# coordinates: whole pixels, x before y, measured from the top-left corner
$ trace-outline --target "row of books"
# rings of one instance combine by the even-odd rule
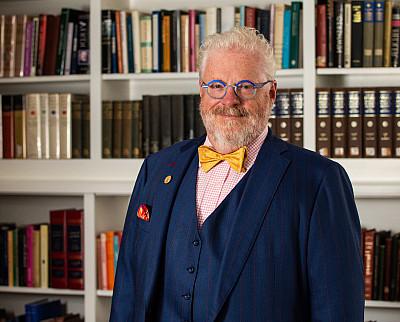
[[[89,13],[85,11],[81,11],[67,8],[63,8],[60,15],[52,15],[42,14],[37,16],[21,15],[0,15],[0,34],[2,34],[0,48],[0,77],[17,77],[51,75],[85,74],[89,72]]]
[[[31,93],[23,95],[1,95],[0,104],[0,158],[14,159],[57,159],[90,158],[90,107],[89,96],[67,93]]]
[[[7,311],[6,309],[0,308],[0,321],[9,322],[67,322],[83,322],[84,320],[79,314],[75,314],[67,313],[67,307],[66,303],[62,303],[59,299],[55,299],[51,300],[47,298],[25,304],[25,313],[21,315],[17,315],[13,312]]]
[[[50,211],[50,223],[33,224],[17,227],[15,223],[0,223],[0,284],[11,287],[22,286],[28,287],[84,289],[83,264],[84,257],[83,234],[83,210],[71,209]]]
[[[400,6],[391,0],[318,0],[316,7],[316,66],[321,68],[328,67],[348,68],[353,67],[399,67],[400,23]]]
[[[365,295],[366,300],[400,301],[400,233],[392,234],[391,231],[378,231],[375,229],[370,229],[362,228],[362,251],[364,263]]]
[[[194,72],[198,70],[197,56],[200,45],[207,35],[226,31],[235,26],[246,26],[255,28],[267,38],[275,48],[276,68],[297,68],[302,67],[302,2],[292,2],[291,5],[273,4],[267,9],[262,9],[246,6],[236,7],[232,6],[208,8],[204,11],[191,9],[187,11],[179,10],[158,10],[151,13],[142,13],[136,10],[102,10],[102,73]]]
[[[387,158],[400,157],[400,88],[354,88],[352,89],[317,89],[316,96],[317,114],[316,137],[316,147],[318,152],[325,156],[339,158],[347,157],[352,158]]]
[[[114,281],[117,265],[119,251],[122,235],[122,231],[106,231],[100,233],[96,240],[97,262],[97,277],[98,289],[103,290],[112,290],[114,285]]]
[[[199,95],[170,95],[152,96],[144,95],[142,101],[103,101],[103,125],[102,129],[103,149],[103,158],[136,158],[145,157],[184,139],[190,139],[201,135],[205,133],[204,127],[199,112]]]

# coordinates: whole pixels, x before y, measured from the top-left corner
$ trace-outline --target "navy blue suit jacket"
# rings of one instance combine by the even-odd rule
[[[328,322],[362,322],[364,309],[363,273],[360,249],[360,225],[351,184],[345,171],[339,164],[310,151],[288,144],[272,135],[270,131],[251,171],[238,211],[222,260],[221,271],[215,273],[216,293],[209,295],[212,302],[209,321]],[[110,321],[157,322],[151,319],[151,311],[157,310],[153,303],[161,286],[157,281],[162,271],[162,261],[171,207],[181,180],[188,166],[197,153],[197,147],[204,142],[203,138],[182,142],[149,157],[143,163],[130,200],[124,228],[114,289]],[[138,207],[143,203],[151,206],[151,217],[149,223],[137,218]],[[169,184],[164,184],[164,178],[169,175],[173,177]]]

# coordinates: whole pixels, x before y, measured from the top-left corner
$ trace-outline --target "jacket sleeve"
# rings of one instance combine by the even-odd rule
[[[134,238],[135,224],[137,219],[136,212],[139,206],[140,197],[143,192],[147,176],[147,158],[141,168],[131,196],[125,220],[118,260],[117,270],[115,279],[110,318],[110,322],[129,321],[129,317],[133,311],[136,301],[133,286],[135,285],[134,276],[131,264],[133,252]]]
[[[335,321],[348,322],[364,322],[364,288],[362,258],[360,251],[360,224],[351,183],[344,169],[338,163],[331,163],[326,170],[325,174],[319,186],[310,220],[307,251],[307,263],[309,286],[311,298],[311,322],[331,322]]]

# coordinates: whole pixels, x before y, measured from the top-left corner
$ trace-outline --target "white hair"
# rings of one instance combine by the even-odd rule
[[[218,33],[207,36],[200,46],[198,63],[199,65],[200,78],[201,76],[209,53],[217,49],[233,49],[242,50],[250,53],[251,54],[258,54],[261,56],[263,65],[263,71],[269,79],[274,79],[275,75],[275,60],[272,47],[265,37],[254,28],[242,27],[235,27],[230,30],[222,33]]]

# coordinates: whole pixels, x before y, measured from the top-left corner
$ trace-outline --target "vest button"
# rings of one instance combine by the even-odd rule
[[[183,298],[186,300],[190,300],[191,299],[191,295],[190,294],[187,294],[183,295]]]
[[[192,267],[188,267],[187,270],[188,272],[192,274],[192,272],[193,274],[195,270],[194,267],[190,266]]]
[[[194,246],[198,246],[200,244],[199,240],[194,240],[193,243]]]

